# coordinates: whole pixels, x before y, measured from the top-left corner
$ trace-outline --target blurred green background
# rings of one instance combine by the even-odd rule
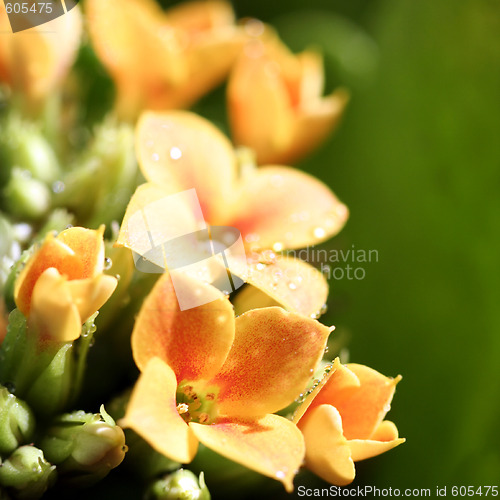
[[[339,332],[349,332],[350,359],[373,367],[387,375],[403,374],[389,415],[408,442],[387,454],[357,465],[358,476],[352,486],[367,484],[395,488],[431,488],[434,496],[435,486],[500,484],[500,71],[500,2],[491,0],[330,0],[288,1],[243,0],[234,3],[239,16],[253,15],[275,25],[286,42],[296,51],[314,42],[324,51],[327,68],[327,92],[341,83],[351,89],[352,97],[342,126],[330,142],[300,166],[326,181],[349,207],[352,215],[344,231],[326,248],[378,249],[380,262],[365,264],[365,280],[332,280],[328,314],[322,320],[336,325]]]

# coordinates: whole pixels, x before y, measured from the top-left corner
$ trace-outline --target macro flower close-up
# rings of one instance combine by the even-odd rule
[[[288,491],[293,491],[292,480],[303,459],[303,441],[299,431],[289,419],[272,414],[293,402],[306,387],[316,366],[323,354],[330,329],[311,319],[275,308],[257,309],[235,318],[231,305],[225,296],[216,290],[211,291],[217,298],[208,304],[186,311],[179,311],[174,288],[168,274],[163,274],[141,309],[132,334],[132,348],[135,360],[142,373],[133,392],[126,414],[120,424],[133,429],[147,440],[156,450],[181,463],[187,463],[193,460],[200,442],[229,458],[283,482]],[[193,288],[205,286],[191,279],[189,285]]]
[[[0,500],[282,500],[323,497],[497,497],[499,493],[500,448],[496,439],[500,414],[498,271],[500,205],[498,194],[500,71],[499,4],[490,0],[315,0],[301,1],[216,0],[0,0]]]

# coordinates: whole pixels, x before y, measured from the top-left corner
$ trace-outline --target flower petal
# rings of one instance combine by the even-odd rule
[[[275,415],[268,415],[257,421],[224,420],[212,425],[206,425],[190,423],[190,427],[200,442],[220,454],[262,474],[281,481],[288,492],[293,492],[293,479],[301,464],[304,454],[304,445],[303,438],[297,427],[285,418]]]
[[[348,441],[348,444],[351,450],[351,456],[354,461],[359,461],[373,457],[385,452],[406,441],[402,438],[398,438],[398,430],[394,423],[390,421],[383,421],[379,426],[371,438],[367,440],[360,440],[356,439]]]
[[[120,229],[116,245],[127,247],[140,255],[144,255],[169,240],[201,228],[197,219],[196,207],[191,207],[187,201],[191,200],[188,196],[172,195],[163,187],[150,183],[146,183],[137,188],[128,205]]]
[[[232,345],[234,336],[234,313],[231,305],[226,296],[214,287],[180,274],[175,278],[183,281],[187,289],[212,294],[214,300],[204,305],[181,311],[173,284],[169,274],[164,274],[160,278],[144,302],[136,321],[132,336],[132,351],[137,365],[142,371],[150,359],[158,356],[173,369],[179,382],[185,379],[190,380],[207,379],[215,375],[223,364]]]
[[[102,226],[97,230],[93,230],[80,227],[73,227],[63,231],[57,236],[57,240],[61,241],[73,250],[75,254],[80,260],[83,266],[80,278],[89,278],[103,272],[104,266],[104,244],[103,240],[104,226]]]
[[[313,410],[314,408],[323,404],[330,404],[330,400],[334,397],[336,391],[348,388],[355,388],[360,386],[359,380],[351,371],[341,364],[339,358],[336,358],[328,372],[324,374],[323,378],[320,382],[307,396],[304,400],[297,408],[292,419],[296,423],[307,413]]]
[[[72,300],[79,312],[81,325],[91,316],[100,309],[113,293],[118,283],[115,277],[100,274],[91,279],[67,281],[67,287],[71,295]]]
[[[14,298],[17,306],[22,313],[27,316],[30,310],[33,290],[37,281],[44,272],[49,268],[53,268],[57,269],[60,275],[64,275],[68,279],[79,279],[83,273],[83,263],[71,248],[58,239],[55,239],[53,235],[49,233],[39,250],[32,255],[16,280],[14,294]]]
[[[311,176],[298,170],[286,167],[263,167],[254,172],[252,176],[244,179],[237,204],[228,224],[239,229],[246,241],[251,241],[254,248],[290,249],[303,247],[323,241],[338,233],[346,222],[348,215],[348,210],[325,184]]]
[[[342,420],[338,411],[332,405],[320,405],[312,410],[298,425],[304,436],[306,447],[305,463],[307,468],[323,479],[333,484],[341,486],[351,483],[355,476],[355,469],[349,445],[342,432]]]
[[[378,372],[366,366],[355,364],[349,364],[345,366],[358,377],[361,385],[357,388],[347,387],[343,389],[332,391],[328,398],[328,402],[337,408],[342,417],[344,432],[347,439],[369,439],[377,428],[390,408],[390,403],[393,397],[396,385],[402,377],[392,378],[386,377]]]
[[[236,161],[231,144],[227,138],[209,121],[189,112],[174,111],[162,113],[147,112],[142,115],[137,126],[136,139],[137,152],[141,169],[147,180],[165,187],[166,194],[195,188],[199,198],[205,219],[213,224],[217,224],[218,219],[224,217],[233,195],[236,172]]]
[[[236,319],[236,333],[233,346],[220,372],[212,382],[220,387],[218,400],[220,414],[253,416],[272,413],[287,406],[303,391],[311,378],[315,367],[322,357],[330,329],[316,321],[306,317],[287,312],[280,308],[273,307],[249,311]]]
[[[29,324],[36,332],[43,339],[61,342],[70,342],[80,337],[82,324],[79,312],[72,298],[67,279],[59,274],[58,270],[50,267],[39,276],[33,289],[29,318]]]
[[[268,56],[262,42],[258,40],[253,40],[248,43],[232,71],[229,80],[227,90],[228,107],[232,136],[235,144],[249,147],[255,151],[259,164],[265,164],[273,160],[275,151],[287,150],[292,139],[294,116],[287,87],[282,77],[279,65]]]
[[[302,260],[274,254],[272,259],[262,258],[248,263],[246,282],[252,286],[247,286],[236,296],[233,303],[238,314],[260,307],[280,305],[287,310],[308,316],[313,316],[319,313],[326,302],[328,294],[328,284],[322,273]]]
[[[301,113],[298,114],[294,131],[292,144],[289,149],[278,158],[281,163],[287,163],[296,162],[304,157],[319,146],[336,127],[339,124],[345,108],[349,99],[348,93],[344,90],[337,90],[329,96],[317,99],[304,103],[302,107]]]
[[[137,381],[127,408],[125,417],[117,423],[121,426],[132,429],[150,444],[155,450],[173,460],[183,463],[190,463],[197,453],[198,443],[192,431],[177,412],[176,397],[177,381],[174,373],[170,367],[158,358],[152,358]]]

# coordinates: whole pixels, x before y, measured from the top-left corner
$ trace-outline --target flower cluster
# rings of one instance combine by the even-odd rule
[[[28,12],[25,20],[32,28],[11,34],[7,11],[0,11],[0,257],[0,497],[39,498],[57,482],[59,488],[94,485],[116,467],[120,480],[142,483],[147,498],[209,498],[229,467],[238,477],[229,493],[234,497],[240,479],[256,473],[271,492],[276,480],[292,493],[296,474],[305,468],[331,484],[346,485],[355,479],[355,462],[378,455],[402,443],[394,423],[384,420],[400,377],[391,379],[363,365],[343,363],[326,348],[334,328],[318,322],[326,307],[329,289],[327,279],[311,264],[289,256],[286,251],[321,243],[342,231],[350,211],[325,183],[291,165],[315,149],[338,124],[349,96],[343,88],[324,97],[322,58],[312,50],[293,55],[270,26],[254,19],[237,21],[230,4],[220,0],[185,2],[164,12],[155,0],[86,0],[84,13],[76,4],[62,15],[42,25]],[[231,141],[210,119],[186,110],[225,80]],[[114,100],[98,101],[87,75],[96,75],[114,90]]]

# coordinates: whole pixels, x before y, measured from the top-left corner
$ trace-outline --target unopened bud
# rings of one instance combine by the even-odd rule
[[[82,486],[92,484],[106,476],[110,470],[118,466],[122,461],[127,450],[123,431],[101,407],[101,414],[91,414],[80,411],[60,416],[47,431],[41,442],[41,447],[50,461],[57,465],[60,475],[70,477],[72,482]]]
[[[43,182],[32,177],[29,171],[17,167],[12,170],[10,179],[4,190],[4,196],[6,208],[16,217],[34,219],[38,218],[45,214],[49,208],[50,204],[50,192],[47,186]]]
[[[42,451],[34,446],[27,445],[16,449],[9,458],[2,463],[0,469],[0,487],[9,489],[15,498],[32,500],[40,498],[50,486],[52,486],[56,479],[56,474],[55,467],[46,460]]]
[[[210,500],[210,494],[204,480],[203,471],[200,475],[199,479],[190,470],[180,469],[175,472],[168,475],[154,482],[150,487],[146,495],[146,500]]]
[[[9,392],[7,388],[0,386],[0,455],[8,455],[21,445],[30,441],[32,437],[35,425],[35,419],[31,410],[28,405]]]

